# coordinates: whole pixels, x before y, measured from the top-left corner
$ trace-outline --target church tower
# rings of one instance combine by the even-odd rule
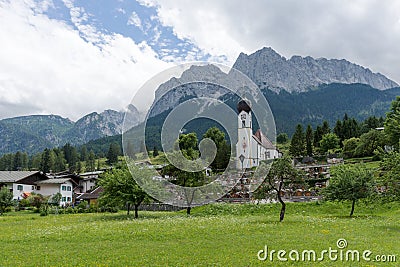
[[[242,100],[237,103],[238,117],[238,143],[236,144],[237,160],[236,165],[238,169],[244,169],[253,167],[251,159],[252,151],[251,153],[252,147],[252,121],[251,108],[251,104],[249,100]]]

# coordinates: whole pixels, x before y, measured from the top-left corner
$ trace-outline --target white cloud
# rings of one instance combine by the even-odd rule
[[[137,13],[133,11],[131,15],[128,20],[127,25],[133,25],[141,29],[143,28],[142,26],[142,22],[140,18]]]
[[[265,46],[270,46],[286,57],[293,55],[334,58],[344,58],[370,68],[376,72],[380,72],[400,83],[400,73],[397,68],[400,64],[400,25],[400,1],[394,0],[383,1],[375,0],[357,0],[353,1],[341,0],[336,1],[310,0],[305,3],[297,0],[277,1],[270,0],[266,1],[218,0],[189,1],[183,0],[139,0],[142,5],[156,7],[159,21],[164,25],[172,27],[175,35],[181,39],[188,39],[205,52],[220,60],[222,55],[227,57],[227,63],[233,63],[240,52],[251,53]]]
[[[118,34],[101,34],[92,26],[82,24],[83,10],[70,10],[75,15],[77,30],[73,29],[64,22],[53,20],[42,14],[34,11],[37,6],[33,1],[26,1],[14,0],[9,2],[0,1],[0,25],[8,25],[0,28],[0,35],[2,39],[0,50],[0,118],[34,113],[39,114],[58,114],[74,119],[93,111],[101,111],[108,108],[119,110],[125,107],[130,101],[135,91],[148,79],[169,66],[158,59],[156,53],[144,42],[138,44],[131,39]],[[143,108],[149,103],[143,102]],[[151,101],[150,97],[145,101]]]
[[[115,10],[118,12],[124,14],[126,14],[126,12],[123,8],[119,8]]]

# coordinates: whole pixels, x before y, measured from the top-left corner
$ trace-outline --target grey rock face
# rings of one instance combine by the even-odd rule
[[[261,88],[268,88],[275,91],[285,90],[289,92],[304,92],[322,84],[339,83],[347,84],[356,83],[367,84],[374,88],[382,90],[397,87],[398,84],[379,73],[374,73],[369,69],[345,60],[318,58],[294,56],[288,59],[280,55],[271,48],[264,48],[248,56],[247,54],[241,53],[233,66],[235,68],[247,75],[252,80]]]
[[[209,97],[215,99],[222,95],[226,94],[229,90],[222,87],[213,85],[215,81],[227,80],[228,75],[222,71],[217,67],[213,65],[205,65],[203,66],[193,66],[182,73],[181,77],[177,78],[173,77],[165,83],[160,85],[155,94],[155,100],[150,110],[149,117],[152,117],[174,107],[180,103],[180,100],[196,97]],[[200,81],[198,82],[192,82],[194,81]]]

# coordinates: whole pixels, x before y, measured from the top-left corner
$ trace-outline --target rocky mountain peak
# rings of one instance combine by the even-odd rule
[[[360,83],[369,85],[377,89],[383,90],[396,87],[398,84],[379,73],[374,73],[369,69],[350,62],[344,59],[331,59],[321,58],[315,59],[309,56],[303,57],[294,55],[288,60],[269,47],[256,51],[255,53],[248,55],[241,53],[233,66],[235,68],[247,75],[252,80],[261,88],[267,88],[278,91],[283,90],[290,92],[303,92],[322,84],[339,83],[347,84]]]

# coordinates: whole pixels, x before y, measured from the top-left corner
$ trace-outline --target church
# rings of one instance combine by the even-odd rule
[[[260,162],[264,160],[273,159],[280,157],[280,153],[270,140],[264,135],[259,128],[253,135],[252,122],[251,105],[248,100],[242,100],[237,103],[238,117],[238,142],[236,145],[236,168],[242,170],[251,168],[259,166]]]

